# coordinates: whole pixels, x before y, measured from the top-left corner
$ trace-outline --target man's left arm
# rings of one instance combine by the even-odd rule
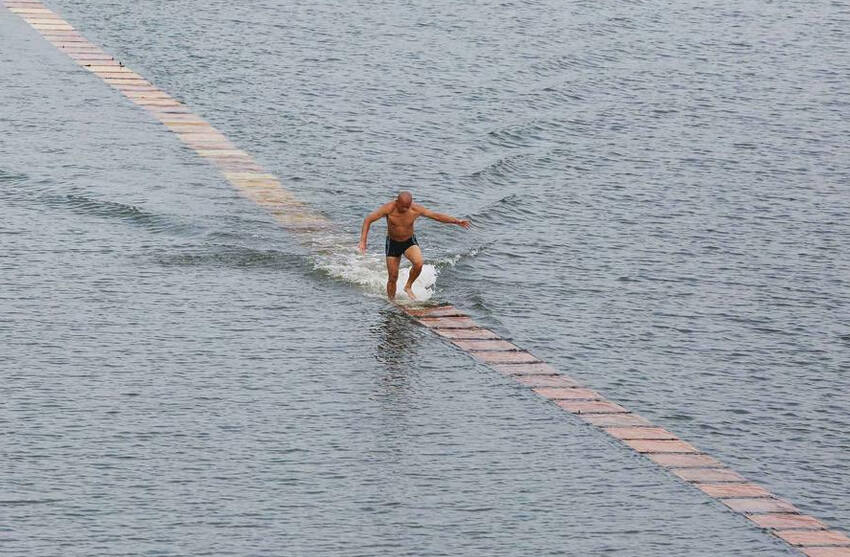
[[[441,213],[435,212],[421,206],[417,206],[418,211],[424,216],[440,222],[458,225],[466,229],[470,228],[470,220],[460,219]]]

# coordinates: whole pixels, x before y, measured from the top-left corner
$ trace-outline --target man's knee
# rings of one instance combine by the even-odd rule
[[[389,283],[393,283],[397,282],[398,278],[398,273],[392,273],[388,274],[388,281]]]
[[[414,262],[413,261],[412,266],[415,270],[419,271],[421,270],[423,266],[423,262]]]

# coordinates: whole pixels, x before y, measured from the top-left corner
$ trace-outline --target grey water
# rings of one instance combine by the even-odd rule
[[[416,230],[426,257],[440,270],[433,300],[450,302],[551,364],[678,435],[835,528],[850,530],[850,293],[850,31],[850,2],[495,1],[317,2],[142,2],[53,0],[46,2],[89,38],[219,128],[343,231],[356,235],[363,215],[405,188],[427,207],[473,220],[472,231],[422,221]],[[16,16],[0,6],[0,553],[14,555],[791,555],[792,550],[711,499],[448,345],[393,309],[376,293],[323,268],[310,252],[146,113],[59,52]],[[369,250],[380,254],[383,226],[374,225]]]

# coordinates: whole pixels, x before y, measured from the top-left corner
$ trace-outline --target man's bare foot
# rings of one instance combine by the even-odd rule
[[[411,300],[416,301],[416,298],[413,292],[412,288],[413,287],[409,285],[404,287],[404,291]]]

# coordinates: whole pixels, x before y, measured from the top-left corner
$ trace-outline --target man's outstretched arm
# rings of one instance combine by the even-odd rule
[[[366,216],[361,227],[361,234],[359,246],[359,250],[361,254],[365,254],[368,234],[371,223],[387,215],[388,213],[388,204],[385,204]]]
[[[421,206],[417,206],[419,211],[422,215],[437,221],[445,223],[458,225],[466,229],[470,228],[470,220],[459,219],[442,213],[435,212]]]

